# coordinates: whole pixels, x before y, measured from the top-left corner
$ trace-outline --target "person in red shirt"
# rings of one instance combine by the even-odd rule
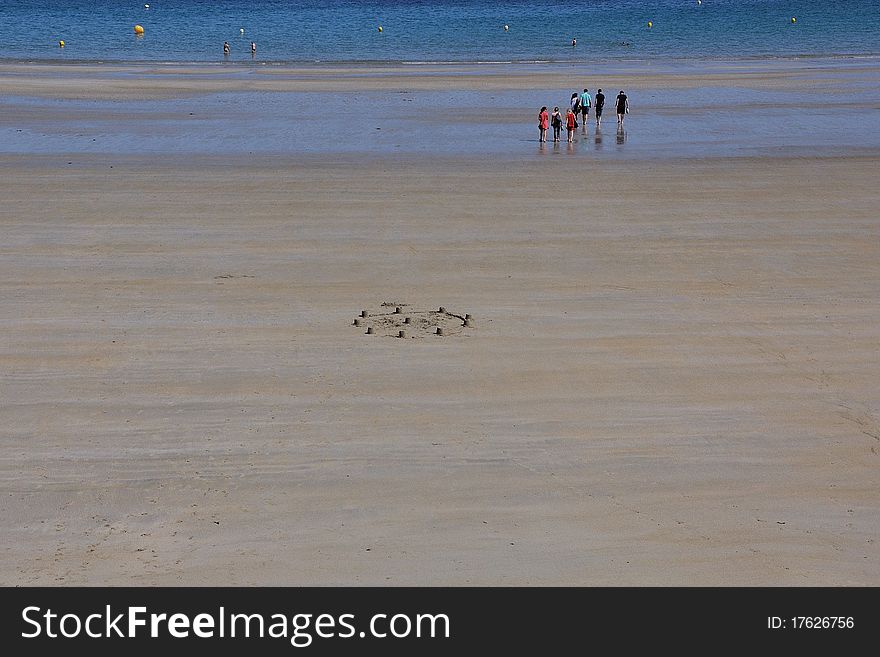
[[[575,115],[570,107],[566,116],[566,126],[568,138],[568,143],[572,143],[574,133],[577,127],[577,123]]]
[[[549,117],[546,106],[543,106],[540,111],[538,119],[539,125],[539,142],[546,142],[546,138],[547,132],[549,125]]]

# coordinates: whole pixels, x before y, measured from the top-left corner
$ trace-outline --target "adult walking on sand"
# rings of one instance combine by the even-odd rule
[[[629,112],[628,99],[626,95],[622,89],[616,99],[617,111],[618,124],[623,124],[625,115]]]
[[[549,117],[547,111],[547,107],[543,106],[540,111],[538,116],[539,132],[539,142],[546,142],[546,136],[549,123]]]
[[[587,124],[589,111],[592,106],[592,98],[587,88],[585,88],[580,96],[580,109],[582,116],[582,123],[585,132],[587,129]]]
[[[596,127],[599,128],[601,123],[602,114],[604,109],[605,100],[605,96],[600,88],[597,92],[595,99],[595,107]]]

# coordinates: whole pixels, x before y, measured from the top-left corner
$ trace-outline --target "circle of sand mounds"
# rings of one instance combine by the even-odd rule
[[[445,307],[436,307],[432,309],[418,308],[401,302],[384,302],[377,308],[362,310],[351,324],[367,335],[408,339],[439,339],[449,337],[460,337],[468,334],[474,327],[474,320],[470,314],[453,312]]]

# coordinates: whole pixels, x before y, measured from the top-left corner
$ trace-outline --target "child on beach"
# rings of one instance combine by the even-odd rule
[[[559,142],[560,138],[560,134],[562,123],[562,117],[558,107],[555,107],[553,113],[551,117],[551,124],[553,128],[554,142]]]
[[[568,140],[567,139],[568,143],[572,143],[574,133],[577,127],[577,123],[575,115],[571,108],[567,113],[566,120],[566,124]]]
[[[547,107],[543,106],[540,111],[538,116],[539,130],[539,142],[546,142],[546,137],[549,121],[549,117],[547,111]]]

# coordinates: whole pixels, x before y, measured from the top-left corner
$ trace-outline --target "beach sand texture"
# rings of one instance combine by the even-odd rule
[[[581,159],[538,157],[536,143],[503,160],[484,155],[292,154],[246,160],[208,154],[6,153],[0,156],[0,230],[0,515],[0,584],[721,585],[880,585],[880,395],[880,189],[876,184],[880,150],[796,156]],[[474,315],[474,327],[440,337],[422,333],[410,339],[365,334],[352,320],[380,304]],[[49,96],[69,83],[48,67],[44,74],[21,68]]]

